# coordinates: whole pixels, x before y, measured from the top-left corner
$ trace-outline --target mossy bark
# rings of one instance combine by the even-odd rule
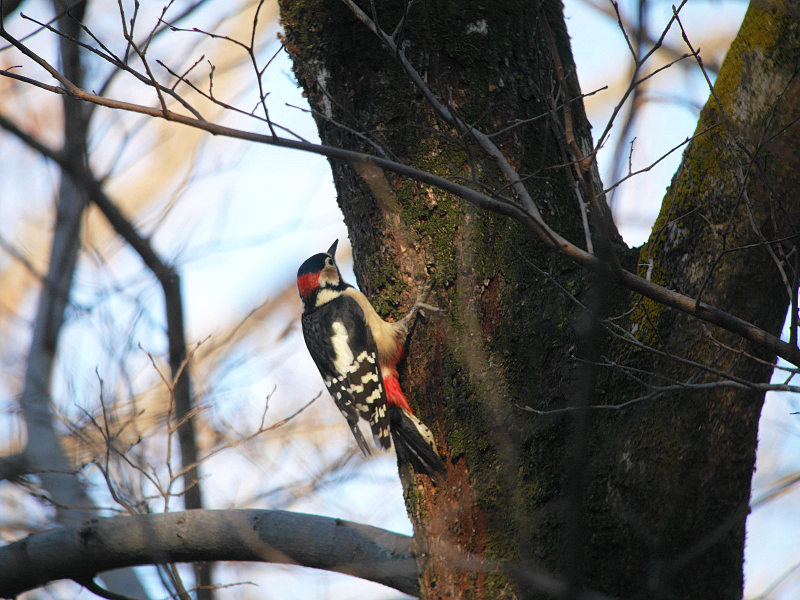
[[[754,0],[716,80],[714,93],[701,113],[696,133],[706,132],[692,141],[665,197],[650,239],[640,252],[640,275],[650,272],[653,280],[741,317],[774,334],[780,333],[791,295],[786,290],[797,282],[794,238],[800,225],[800,204],[795,200],[800,179],[800,128],[797,123],[800,94],[797,66],[800,62],[800,9],[795,2]],[[729,388],[712,388],[665,395],[621,415],[617,423],[626,435],[605,445],[617,458],[608,474],[604,496],[610,509],[616,512],[618,525],[610,530],[612,537],[631,539],[612,543],[632,559],[625,561],[625,581],[648,583],[640,597],[739,598],[742,592],[742,556],[763,391]],[[774,357],[726,332],[644,300],[635,307],[634,322],[638,339],[666,354],[636,351],[635,364],[662,377],[650,380],[662,386],[671,381],[690,381],[702,385],[722,378],[676,358],[707,365],[740,381],[769,382]],[[619,584],[619,575],[612,575],[602,587]]]
[[[626,290],[591,284],[580,269],[548,250],[520,226],[507,218],[480,211],[435,189],[385,173],[371,165],[331,161],[339,201],[353,244],[357,281],[383,316],[402,316],[425,277],[434,280],[433,302],[447,311],[416,324],[401,377],[416,412],[433,429],[448,464],[448,476],[435,487],[425,478],[404,476],[406,498],[419,546],[422,596],[430,598],[489,598],[546,596],[547,572],[569,585],[585,585],[620,597],[734,597],[741,588],[742,541],[761,394],[735,391],[674,394],[618,411],[605,411],[544,415],[522,411],[521,405],[546,410],[578,405],[583,396],[575,353],[580,306],[568,295],[591,302],[591,290],[604,289],[600,303],[612,314],[625,314],[642,339],[694,360],[715,363],[755,381],[768,380],[770,368],[723,352],[708,339],[699,324],[634,299]],[[494,140],[526,179],[533,198],[552,227],[577,244],[584,236],[574,189],[564,165],[563,121],[531,120],[579,94],[559,1],[423,2],[413,5],[398,40],[431,89],[469,122],[490,133],[518,123]],[[376,145],[403,162],[445,176],[466,175],[496,188],[497,170],[478,158],[479,152],[436,118],[394,59],[340,1],[280,0],[286,39],[298,79],[317,114],[322,143],[375,153]],[[786,308],[785,292],[760,303],[753,298],[764,289],[775,290],[773,273],[761,254],[746,274],[740,261],[714,262],[719,249],[711,233],[670,246],[666,216],[641,256],[653,258],[653,274],[669,285],[697,292],[682,276],[714,274],[702,297],[777,333]],[[705,183],[725,199],[692,192],[679,174],[664,206],[666,215],[695,214],[697,227],[705,214],[693,202],[728,217],[732,240],[746,244],[749,223],[733,184]],[[603,357],[686,380],[685,366],[611,338],[602,340]],[[618,404],[644,393],[620,369],[601,371],[594,393],[598,404]],[[402,2],[376,2],[378,21],[390,32],[402,17]],[[588,148],[589,128],[579,102],[569,104],[578,145]],[[754,274],[770,280],[740,302],[729,297],[729,291]],[[722,160],[707,176],[731,182],[736,172]],[[573,449],[577,430],[587,451],[577,470]],[[724,146],[724,127],[701,143]],[[635,265],[636,254],[617,247],[623,264]],[[563,69],[559,74],[551,55],[555,47]],[[782,146],[783,135],[761,142]],[[762,164],[773,182],[774,163]]]

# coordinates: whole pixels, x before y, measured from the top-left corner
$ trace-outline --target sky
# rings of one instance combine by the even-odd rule
[[[340,252],[347,238],[326,158],[213,137],[201,155],[204,177],[186,190],[192,201],[179,203],[152,237],[156,247],[170,248],[182,274],[187,303],[186,319],[189,338],[196,341],[215,336],[235,319],[291,283],[298,265],[308,256],[327,248],[335,238],[340,238]],[[294,410],[298,397],[309,398],[321,390],[321,382],[306,375],[314,370],[296,326],[276,344],[269,335],[254,348],[246,368],[232,369],[214,403],[220,416],[230,417],[250,403],[255,407],[276,388],[269,410],[280,416]],[[294,505],[293,509],[359,520],[404,533],[411,533],[392,456],[385,455],[358,465],[358,477]],[[646,166],[687,137],[694,129],[698,109],[707,97],[707,88],[697,70],[672,69],[660,78],[649,94],[653,99],[637,125],[631,163],[634,170]],[[746,558],[746,598],[754,598],[768,588],[779,575],[800,561],[800,520],[796,518],[796,496],[788,494],[755,508],[748,522]],[[616,23],[577,0],[565,0],[565,12],[583,92],[601,87],[617,74],[623,75],[628,53]],[[788,414],[799,409],[798,401],[785,394],[768,394],[759,435],[761,447],[752,496],[759,499],[782,477],[796,470],[798,427]],[[615,217],[628,245],[643,243],[681,156],[680,149],[648,172],[621,186],[613,196]],[[292,568],[264,569],[264,587],[281,582],[282,598],[397,598],[398,594],[381,586],[356,582],[348,577],[316,572],[297,587],[298,575]],[[288,56],[281,52],[264,75],[272,117],[312,140],[317,138],[311,116],[294,107],[307,105],[293,80]],[[690,1],[682,13],[690,36],[733,35],[744,12],[745,2]],[[257,488],[240,479],[229,461],[238,459],[213,459],[206,467],[213,473],[212,500],[216,506],[238,505]],[[619,94],[614,88],[586,99],[596,136],[600,133]],[[0,234],[11,234],[10,223],[26,219],[24,205],[0,200]],[[651,34],[657,36],[671,14],[672,2],[653,2]],[[107,284],[99,273],[87,267],[80,272],[87,302],[92,300],[95,287]],[[800,579],[796,574],[780,586],[770,598],[785,599],[800,596]],[[604,180],[609,181],[616,129],[598,160]],[[115,267],[134,273],[139,268],[135,258],[123,252],[115,258]],[[87,332],[73,331],[72,347],[87,349]],[[341,428],[340,450],[350,442],[346,427]],[[14,197],[14,191],[0,181],[3,198]],[[94,385],[65,376],[65,385]],[[133,163],[135,150],[135,145],[122,154]],[[262,54],[270,55],[278,48],[275,40]],[[108,310],[126,310],[124,299]],[[94,349],[99,361],[105,349],[98,344]],[[74,371],[76,363],[66,362],[63,371]],[[157,349],[159,340],[142,340]],[[355,283],[349,263],[346,276]],[[680,47],[680,39],[673,36],[667,38]],[[93,360],[84,350],[81,360]],[[53,186],[53,178],[39,185]],[[620,2],[627,11],[632,2]]]

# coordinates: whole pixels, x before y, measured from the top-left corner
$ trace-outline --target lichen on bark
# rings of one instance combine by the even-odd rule
[[[766,247],[769,242],[778,257],[794,245],[771,241],[785,239],[800,223],[798,205],[792,199],[800,170],[797,153],[800,136],[795,120],[799,88],[795,70],[799,59],[798,8],[794,3],[754,1],[715,81],[714,91],[700,115],[696,133],[669,188],[651,236],[640,252],[640,274],[650,272],[653,280],[746,319],[778,335],[789,303],[777,266]],[[666,395],[657,408],[647,404],[624,421],[630,433],[618,450],[620,465],[610,477],[610,495],[627,499],[629,518],[651,523],[639,533],[643,551],[633,569],[654,571],[656,586],[686,598],[737,598],[741,595],[744,530],[763,392],[729,388],[708,392],[688,391]],[[769,382],[771,356],[725,332],[645,300],[638,304],[634,318],[638,339],[668,354],[640,353],[638,365],[666,379],[704,383],[720,378],[670,356],[704,364],[743,381]],[[745,352],[762,358],[767,364],[747,359]]]

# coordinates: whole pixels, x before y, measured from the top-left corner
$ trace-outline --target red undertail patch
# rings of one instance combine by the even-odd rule
[[[387,396],[387,400],[390,405],[398,406],[412,414],[414,414],[404,394],[401,389],[397,377],[393,375],[384,376],[383,380]]]

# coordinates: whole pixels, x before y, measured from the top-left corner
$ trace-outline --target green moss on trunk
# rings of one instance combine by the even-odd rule
[[[403,314],[425,276],[435,281],[433,302],[447,310],[416,325],[401,377],[415,410],[432,428],[449,464],[448,477],[435,488],[424,477],[405,482],[406,503],[414,525],[423,569],[422,593],[427,597],[511,598],[537,595],[526,575],[532,568],[570,577],[578,560],[587,586],[621,597],[731,598],[741,590],[741,543],[761,395],[733,390],[668,395],[621,410],[591,412],[582,516],[569,513],[567,460],[573,422],[572,414],[536,415],[519,408],[558,409],[577,403],[574,385],[577,304],[560,290],[569,290],[581,301],[589,287],[581,270],[546,250],[515,222],[478,210],[434,189],[368,168],[331,161],[340,204],[350,234],[359,284],[384,316]],[[469,177],[492,188],[498,180],[497,169],[435,117],[394,60],[342,3],[319,0],[280,0],[282,17],[297,76],[315,110],[348,128],[317,118],[323,143],[372,152],[375,147],[346,129],[360,131],[401,161],[440,175]],[[414,4],[401,34],[402,47],[437,95],[470,122],[489,132],[549,112],[555,89],[572,99],[579,94],[559,1],[429,2]],[[692,293],[777,332],[786,307],[781,299],[764,306],[763,295],[741,294],[752,277],[780,298],[762,255],[751,270],[737,261],[717,261],[720,240],[706,223],[730,222],[727,243],[747,244],[749,222],[734,181],[739,154],[726,155],[729,139],[723,126],[690,145],[649,244],[642,250],[640,264],[651,262],[653,280]],[[765,115],[783,114],[743,96],[741,66],[785,70],[796,52],[796,33],[783,2],[753,2],[740,42],[720,75],[718,86],[737,135],[751,145],[764,138]],[[564,163],[562,124],[539,119],[510,129],[496,140],[511,162],[527,176],[531,193],[548,223],[577,244],[584,236],[567,170],[553,167]],[[614,289],[604,301],[646,344],[759,381],[768,379],[769,368],[736,358],[712,344],[697,323]],[[683,380],[700,372],[619,340],[606,339],[601,353],[619,364]],[[758,163],[783,195],[798,176],[797,142],[783,134],[750,150],[787,161],[795,172],[778,173],[772,159]],[[619,368],[601,371],[595,393],[600,404],[621,404],[648,391]],[[392,31],[400,16],[401,2],[378,1],[375,6],[382,26]],[[782,25],[765,37],[748,37],[752,20],[768,13]],[[508,567],[500,572],[460,567],[459,557],[487,557]],[[589,129],[579,103],[574,103],[572,117],[579,143],[589,143]],[[566,89],[556,75],[548,39],[553,37],[567,76]],[[577,541],[566,534],[575,518],[581,518],[586,538]],[[721,118],[714,107],[704,110],[701,128]],[[781,111],[795,98],[794,83],[783,91]],[[761,227],[770,224],[768,204],[757,218]],[[790,121],[777,119],[768,126],[776,131]],[[753,199],[766,193],[751,181]],[[759,124],[738,116],[761,115]]]

